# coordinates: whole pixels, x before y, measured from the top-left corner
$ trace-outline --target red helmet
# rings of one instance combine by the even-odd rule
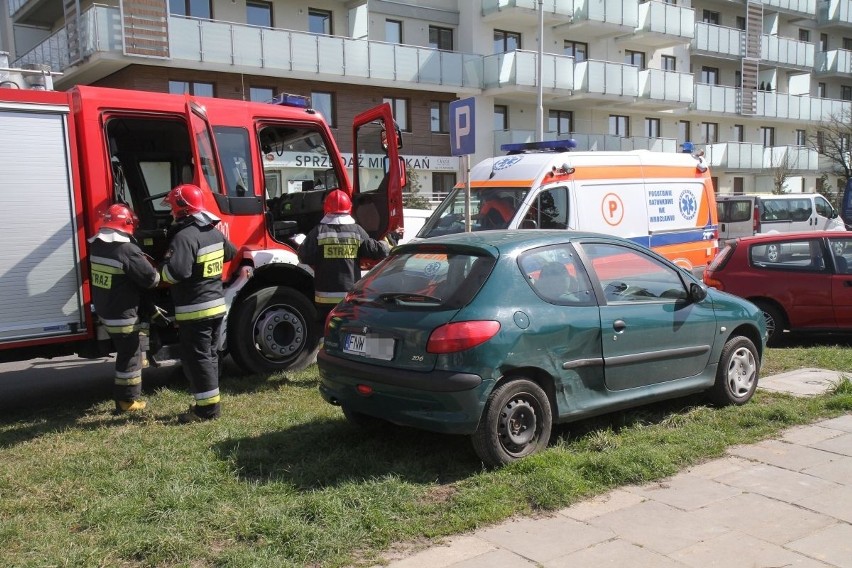
[[[125,233],[132,234],[135,228],[138,223],[138,219],[134,213],[124,204],[117,203],[109,206],[102,219],[101,228],[108,228],[120,231]]]
[[[175,218],[183,217],[205,211],[202,190],[197,186],[190,184],[184,184],[175,187],[168,193],[161,203],[161,205],[169,205]]]
[[[352,203],[350,197],[343,191],[338,189],[331,192],[325,198],[323,206],[324,214],[350,214],[352,209]]]

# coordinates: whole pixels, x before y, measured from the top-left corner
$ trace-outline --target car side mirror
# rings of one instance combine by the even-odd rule
[[[702,301],[706,298],[708,293],[706,287],[700,284],[694,282],[689,285],[689,297],[691,301],[696,303]]]

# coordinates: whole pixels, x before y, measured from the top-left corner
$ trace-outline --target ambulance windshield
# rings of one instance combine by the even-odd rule
[[[489,187],[487,188],[471,188],[471,197],[470,210],[472,231],[507,229],[529,191],[529,188],[519,187]],[[431,215],[417,235],[419,239],[461,232],[465,230],[465,188],[455,188]]]

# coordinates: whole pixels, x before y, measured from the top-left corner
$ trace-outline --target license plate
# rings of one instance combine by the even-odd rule
[[[394,346],[394,339],[381,337],[371,334],[366,335],[358,334],[348,334],[343,345],[343,351],[346,353],[384,360],[390,360],[393,358]]]

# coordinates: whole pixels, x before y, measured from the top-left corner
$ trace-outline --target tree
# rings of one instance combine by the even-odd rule
[[[792,174],[795,164],[791,164],[790,152],[784,149],[783,153],[779,153],[777,161],[775,154],[772,155],[771,166],[773,181],[773,194],[783,194],[789,192],[785,185],[787,180]]]
[[[852,111],[840,111],[830,115],[827,120],[819,122],[816,130],[808,138],[809,146],[814,149],[831,164],[829,168],[823,175],[827,174],[839,177],[846,181],[852,177],[852,159],[850,159],[850,143],[852,139]]]

